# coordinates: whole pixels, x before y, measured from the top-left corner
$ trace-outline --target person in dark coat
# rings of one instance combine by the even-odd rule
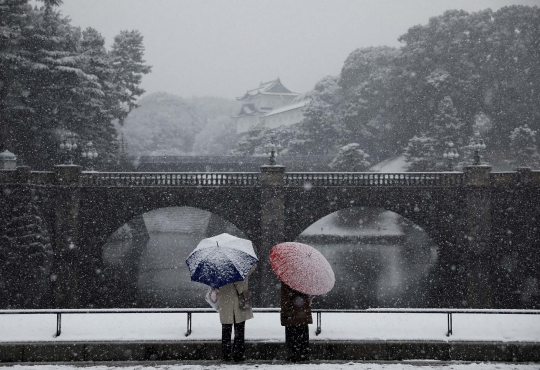
[[[313,323],[311,312],[311,306],[312,298],[308,295],[295,290],[291,288],[282,282],[281,285],[281,325],[285,327],[286,345],[288,349],[288,360],[294,362],[309,360],[309,334],[308,325]]]

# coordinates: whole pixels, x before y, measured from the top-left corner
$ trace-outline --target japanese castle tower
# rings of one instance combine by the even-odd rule
[[[248,90],[243,96],[235,98],[239,101],[243,103],[239,113],[230,117],[235,120],[237,134],[241,134],[260,124],[268,128],[276,128],[282,126],[289,126],[302,121],[303,117],[302,108],[310,101],[306,100],[297,101],[300,94],[292,92],[285,87],[279,79],[260,84],[258,88]]]

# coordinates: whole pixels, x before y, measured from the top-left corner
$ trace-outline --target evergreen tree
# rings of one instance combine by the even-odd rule
[[[27,0],[4,0],[0,7],[0,151],[8,149],[15,152],[14,143],[16,135],[15,118],[29,108],[24,104],[25,97],[28,93],[22,81],[25,74],[29,68],[35,67],[27,57],[21,47],[25,40],[25,32],[31,27],[29,14],[31,10]]]
[[[282,143],[291,153],[302,154],[312,154],[316,155],[327,154],[334,154],[343,142],[346,136],[344,133],[345,129],[339,109],[341,101],[341,88],[338,83],[338,77],[332,76],[328,76],[320,80],[315,86],[313,91],[300,98],[311,100],[304,109],[304,119],[292,133],[295,136],[287,138],[291,145],[286,145]]]
[[[78,50],[80,35],[77,29],[70,26],[68,19],[64,18],[53,8],[60,1],[45,1],[45,7],[37,12],[33,21],[34,26],[30,31],[23,47],[35,65],[25,76],[24,83],[28,90],[26,101],[31,110],[31,114],[25,115],[19,120],[16,152],[22,156],[26,163],[37,169],[50,167],[59,163],[59,131],[65,130],[79,134],[86,123],[85,112],[97,103],[95,98],[101,96],[101,88],[95,76],[85,73],[82,69],[86,60],[85,56],[80,54]]]
[[[456,109],[450,96],[446,96],[439,102],[437,111],[431,124],[432,133],[435,135],[440,142],[445,143],[452,142],[458,145],[462,145],[463,141],[465,126],[464,122],[462,122],[458,116]]]
[[[439,160],[436,155],[436,149],[440,143],[436,139],[423,135],[420,137],[415,136],[410,139],[404,153],[408,166],[408,170],[414,172],[435,171],[438,167],[437,165]]]
[[[118,117],[121,125],[123,125],[125,119],[131,110],[137,107],[136,100],[140,96],[146,91],[139,87],[142,80],[142,76],[151,72],[151,66],[145,65],[143,60],[144,52],[143,37],[138,30],[132,31],[122,31],[114,39],[114,43],[112,47],[111,56],[115,73],[115,77],[113,81],[119,88],[119,92],[121,95],[121,102],[124,108],[122,112]]]
[[[112,66],[112,62],[105,48],[105,41],[98,31],[92,28],[87,28],[82,34],[80,50],[82,55],[86,56],[83,68],[86,73],[96,76],[102,92],[94,98],[92,105],[88,105],[86,111],[82,112],[82,117],[87,123],[82,127],[81,135],[82,145],[92,142],[98,154],[97,162],[98,168],[113,168],[117,166],[119,159],[119,151],[118,134],[113,124],[114,120],[121,115],[121,95],[118,91],[118,86],[113,83],[115,72]]]
[[[1,231],[0,236],[0,303],[5,308],[41,308],[48,303],[50,296],[50,276],[53,258],[53,253],[49,233],[43,218],[32,194],[25,194],[16,197],[12,194],[14,204]]]
[[[460,119],[457,114],[457,110],[454,106],[452,100],[449,96],[445,96],[438,104],[438,109],[430,126],[430,135],[436,139],[432,158],[435,163],[432,170],[447,170],[447,165],[444,161],[444,153],[451,148],[462,147],[464,143],[465,125]]]
[[[367,158],[371,157],[361,149],[359,143],[350,143],[340,148],[337,155],[330,164],[330,168],[336,171],[353,172],[360,172],[368,170],[371,165]]]
[[[342,97],[339,108],[343,123],[347,130],[348,140],[360,143],[362,147],[377,158],[395,154],[395,149],[404,146],[399,144],[403,137],[403,126],[391,118],[396,115],[395,106],[396,97],[394,76],[396,67],[395,62],[401,53],[398,49],[383,46],[357,49],[348,56],[341,71],[339,81]]]
[[[510,161],[517,167],[529,167],[538,168],[540,164],[540,156],[538,152],[538,147],[536,141],[536,136],[537,132],[533,130],[526,125],[524,125],[513,130],[510,136],[510,148],[513,159]]]

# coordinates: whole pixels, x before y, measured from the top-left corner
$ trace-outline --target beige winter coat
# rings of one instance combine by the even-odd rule
[[[238,294],[248,290],[248,277],[253,272],[257,265],[254,265],[247,275],[245,280],[223,286],[219,288],[219,308],[220,320],[222,324],[229,324],[240,323],[253,318],[253,313],[251,308],[243,310],[239,308],[238,299]]]

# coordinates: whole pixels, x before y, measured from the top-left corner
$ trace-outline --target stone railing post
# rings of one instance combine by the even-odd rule
[[[25,184],[29,183],[30,179],[30,167],[26,166],[18,166],[16,169],[15,181],[20,184]]]
[[[491,278],[491,217],[490,180],[491,166],[486,165],[464,167],[466,196],[466,212],[465,235],[466,251],[465,255],[466,277],[466,300],[465,305],[470,308],[491,308],[493,303],[493,290]]]
[[[280,285],[279,281],[272,270],[269,261],[269,252],[273,246],[284,241],[284,218],[285,196],[283,187],[284,181],[285,167],[278,165],[262,165],[261,170],[261,244],[259,251],[259,271],[260,281],[261,307],[275,307],[279,305],[279,293]]]
[[[55,308],[74,308],[78,307],[79,285],[78,262],[79,264],[79,234],[80,182],[81,167],[74,165],[61,165],[55,167],[55,181],[57,188],[55,203],[54,251],[55,257],[53,281],[53,286],[54,302]]]
[[[518,177],[519,185],[524,186],[529,185],[531,181],[531,173],[532,169],[529,167],[518,167],[516,170]]]

